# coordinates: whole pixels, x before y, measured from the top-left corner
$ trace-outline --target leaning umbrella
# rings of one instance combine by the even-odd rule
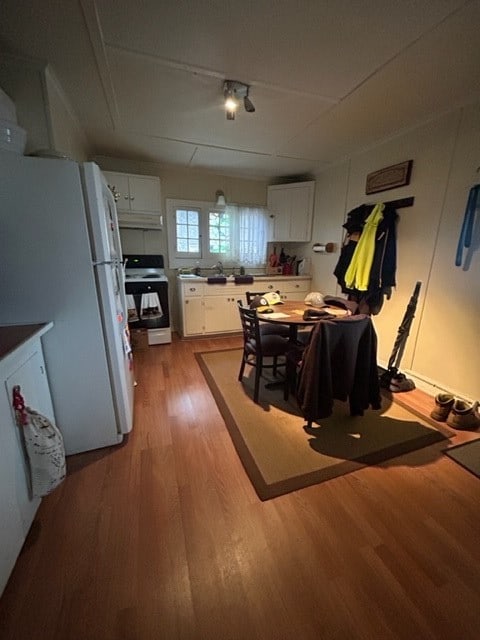
[[[388,368],[380,377],[381,386],[389,389],[393,392],[409,391],[415,388],[413,380],[407,378],[404,374],[400,373],[399,368],[415,313],[421,286],[421,282],[417,282],[413,294],[410,299],[403,318],[398,330],[397,335],[388,363]]]

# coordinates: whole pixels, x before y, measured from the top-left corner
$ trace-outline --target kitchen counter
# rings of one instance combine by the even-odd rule
[[[295,280],[301,280],[308,279],[311,277],[305,274],[296,276],[294,275],[279,275],[275,274],[271,275],[259,275],[245,274],[248,275],[252,275],[254,282],[261,281],[269,281],[274,280],[280,283],[282,279]],[[176,277],[182,281],[189,281],[193,280],[197,282],[207,282],[209,277],[203,276],[199,276],[192,274],[180,274]],[[226,283],[235,283],[235,276],[229,275],[231,276],[226,276]],[[239,277],[245,277],[244,275]]]
[[[37,338],[41,336],[53,327],[53,323],[42,323],[38,324],[16,325],[8,325],[0,326],[0,360],[4,358],[21,346],[33,338]]]

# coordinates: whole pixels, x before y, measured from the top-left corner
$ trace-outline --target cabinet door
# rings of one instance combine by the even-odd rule
[[[145,176],[129,176],[129,186],[130,208],[132,212],[141,213],[151,213],[159,215],[161,203],[160,188],[160,183],[158,178]]]
[[[290,222],[289,236],[292,241],[309,241],[311,238],[311,233],[313,206],[313,191],[311,186],[301,186],[289,190],[288,199],[289,216]]]
[[[1,458],[0,471],[0,538],[2,542],[0,552],[0,593],[6,584],[40,503],[40,498],[30,498],[30,486],[28,465],[20,430],[16,423],[14,410],[11,405],[13,386],[19,385],[28,406],[52,420],[54,419],[49,387],[42,353],[40,349],[34,353],[4,380],[0,401],[0,454]]]
[[[235,297],[229,296],[208,296],[204,298],[205,316],[205,333],[218,333],[240,331],[241,327],[240,315],[238,310],[238,306]]]
[[[184,313],[183,317],[184,323],[184,336],[203,334],[205,324],[203,299],[200,297],[193,297],[185,300],[184,305]]]
[[[144,176],[103,171],[104,175],[110,188],[115,193],[119,226],[125,228],[161,228],[163,223],[161,212],[161,198],[160,179],[154,176]]]
[[[115,195],[116,206],[118,211],[130,211],[130,201],[129,182],[128,175],[104,171],[103,173],[110,189]]]
[[[288,202],[286,199],[286,194],[285,190],[271,189],[268,194],[268,209],[273,221],[272,238],[273,241],[285,241],[289,239],[290,227],[290,215]]]
[[[18,505],[17,498],[17,486],[18,480],[17,473],[17,466],[19,462],[19,456],[17,426],[11,415],[9,405],[11,401],[4,385],[0,405],[0,531],[0,595],[5,587],[20,551],[25,538],[24,525]],[[26,481],[22,479],[24,486]]]
[[[273,216],[273,241],[300,241],[304,242],[310,240],[312,223],[315,185],[314,181],[298,183],[292,183],[284,185],[274,185],[268,187],[268,207],[270,215]]]
[[[42,351],[38,350],[12,374],[6,379],[6,389],[8,397],[11,398],[14,386],[19,384],[26,405],[54,422],[54,415],[49,386]],[[27,462],[23,450],[23,445],[20,432],[17,431],[18,441],[18,451],[16,468],[17,472],[17,498],[26,534],[32,521],[39,503],[38,499],[30,500],[28,480],[29,474]],[[12,419],[15,419],[15,413],[11,407]]]
[[[306,279],[300,280],[290,280],[286,282],[281,295],[282,299],[289,300],[299,300],[303,301],[310,289],[310,280]]]

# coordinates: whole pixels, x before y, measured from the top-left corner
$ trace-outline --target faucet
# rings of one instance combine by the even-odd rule
[[[215,269],[218,275],[219,273],[219,275],[223,274],[223,265],[221,261],[218,261],[214,266],[213,264],[212,269]]]

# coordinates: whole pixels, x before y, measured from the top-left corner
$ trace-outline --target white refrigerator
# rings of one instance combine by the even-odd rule
[[[53,321],[54,327],[43,338],[45,357],[57,424],[63,434],[67,455],[118,444],[132,428],[134,379],[132,358],[128,330],[122,257],[115,202],[98,166],[93,163],[80,164],[69,160],[28,157],[0,151],[0,324],[24,324]]]

